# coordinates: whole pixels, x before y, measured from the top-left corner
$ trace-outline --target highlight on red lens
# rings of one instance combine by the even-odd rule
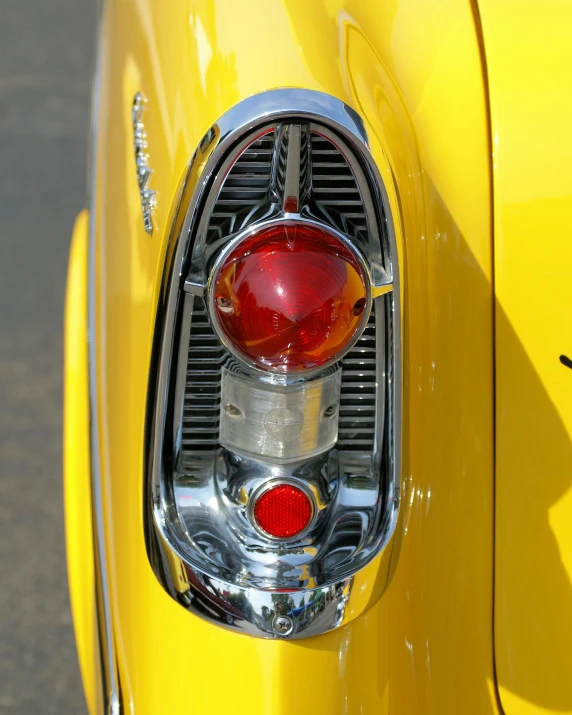
[[[298,221],[280,223],[260,230],[237,244],[224,259],[211,279],[212,305],[216,326],[227,345],[242,359],[258,368],[280,372],[302,372],[319,368],[335,361],[356,339],[367,321],[366,308],[369,303],[369,286],[365,271],[356,254],[342,239],[325,229]]]
[[[262,531],[275,538],[291,538],[302,532],[309,524],[312,518],[313,508],[309,497],[304,491],[290,484],[279,484],[264,492],[256,501],[253,512],[254,518]]]

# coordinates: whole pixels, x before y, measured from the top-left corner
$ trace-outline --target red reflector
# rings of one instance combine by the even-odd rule
[[[354,251],[340,238],[324,229],[300,222],[283,222],[255,233],[237,244],[216,270],[212,282],[212,310],[215,324],[225,343],[246,362],[267,370],[301,372],[321,367],[336,361],[358,336],[367,321],[367,310],[369,295],[366,272]]]
[[[304,530],[310,522],[313,510],[310,498],[300,489],[288,484],[280,484],[264,492],[256,501],[253,512],[255,520],[262,531],[276,538],[286,538],[295,536]]]

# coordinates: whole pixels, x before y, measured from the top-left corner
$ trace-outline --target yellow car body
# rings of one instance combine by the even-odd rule
[[[180,714],[461,715],[572,713],[572,373],[559,357],[572,354],[572,239],[572,82],[572,5],[558,0],[434,0],[312,0],[189,0],[105,2],[94,93],[91,203],[78,217],[73,233],[66,308],[65,417],[65,498],[70,592],[81,672],[90,713]],[[256,639],[219,628],[187,612],[163,589],[150,565],[145,541],[144,492],[146,411],[156,318],[165,263],[183,180],[204,132],[242,99],[284,86],[319,91],[341,100],[363,119],[372,155],[387,188],[401,267],[403,379],[401,502],[396,531],[380,556],[357,574],[341,627],[300,641]],[[133,160],[132,102],[139,91],[147,97],[146,125],[156,198],[153,235],[145,232]]]

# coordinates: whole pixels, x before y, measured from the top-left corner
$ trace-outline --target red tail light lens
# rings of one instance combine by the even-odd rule
[[[289,484],[280,484],[263,492],[261,496],[255,502],[253,513],[256,523],[263,532],[275,538],[288,538],[293,537],[302,532],[310,523],[313,512],[313,507],[310,499],[303,490]]]
[[[334,362],[356,339],[366,321],[369,302],[368,282],[364,268],[354,251],[340,238],[324,229],[300,222],[285,222],[261,230],[238,243],[215,270],[211,283],[214,323],[226,344],[243,359],[262,369],[285,372],[300,372],[315,369]]]

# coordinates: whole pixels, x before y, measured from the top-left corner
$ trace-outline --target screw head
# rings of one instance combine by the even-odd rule
[[[283,637],[290,635],[294,629],[294,622],[290,617],[286,616],[277,616],[273,622],[273,628],[276,635]]]
[[[217,296],[216,300],[216,304],[220,311],[225,314],[229,315],[233,313],[234,311],[232,303],[229,299],[223,296]]]
[[[337,412],[337,405],[333,404],[324,409],[323,414],[324,417],[329,419],[335,416]]]
[[[242,411],[236,406],[232,404],[225,404],[224,409],[225,413],[231,418],[236,419],[242,417]]]

